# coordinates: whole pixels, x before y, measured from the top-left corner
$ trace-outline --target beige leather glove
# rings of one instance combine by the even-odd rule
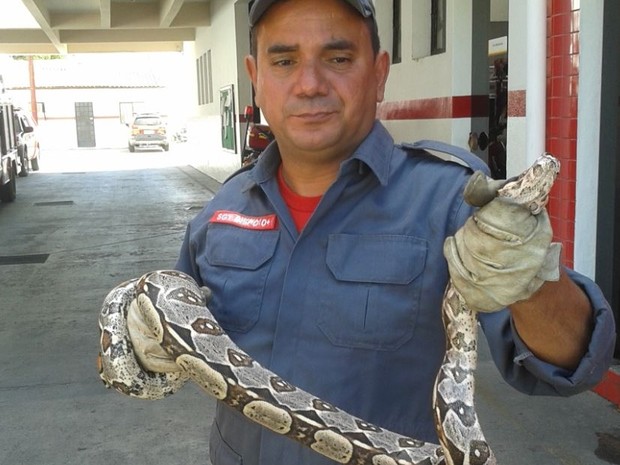
[[[172,357],[168,355],[160,345],[160,341],[146,323],[142,315],[137,298],[130,305],[127,316],[127,329],[129,333],[135,355],[137,359],[144,369],[154,372],[164,373],[181,371],[181,368],[177,365]]]
[[[134,352],[137,359],[144,369],[154,372],[165,373],[172,373],[181,371],[181,368],[176,364],[174,359],[160,346],[161,341],[151,329],[145,320],[141,311],[139,297],[130,304],[127,316],[127,328],[133,347]],[[207,300],[207,304],[210,299],[211,291],[206,287],[201,288]]]
[[[472,310],[480,312],[491,312],[499,310],[515,302],[529,298],[546,281],[557,281],[559,277],[559,264],[561,245],[551,243],[553,234],[547,212],[544,208],[538,215],[533,215],[528,208],[514,203],[511,199],[493,196],[500,186],[495,182],[481,182],[480,173],[473,176],[465,191],[465,198],[468,203],[479,206],[488,201],[484,206],[475,212],[457,232],[454,237],[448,237],[444,244],[444,254],[447,261],[452,282]]]

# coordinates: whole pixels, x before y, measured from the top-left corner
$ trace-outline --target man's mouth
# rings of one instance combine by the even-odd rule
[[[327,119],[332,116],[336,112],[328,111],[319,111],[317,112],[305,112],[296,114],[295,117],[303,121],[312,122],[319,122]]]

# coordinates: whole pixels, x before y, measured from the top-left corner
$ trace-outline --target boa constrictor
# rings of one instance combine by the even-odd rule
[[[442,313],[446,336],[446,354],[435,382],[433,408],[440,445],[424,442],[395,433],[352,416],[332,405],[294,386],[261,366],[231,341],[207,308],[205,292],[187,275],[174,271],[156,271],[117,286],[106,297],[100,314],[101,350],[99,357],[99,373],[105,384],[127,395],[149,399],[158,399],[173,393],[190,378],[210,395],[243,413],[250,420],[301,443],[339,463],[363,465],[494,465],[496,460],[484,437],[474,407],[474,372],[477,361],[477,319],[453,286],[448,284],[443,300]],[[544,153],[532,166],[517,178],[509,181],[498,191],[490,186],[488,198],[479,201],[483,204],[496,194],[528,207],[535,215],[542,210],[559,169],[559,161]],[[130,305],[137,305],[147,324],[162,346],[182,369],[176,373],[155,373],[144,370],[136,358],[126,324],[127,313]]]

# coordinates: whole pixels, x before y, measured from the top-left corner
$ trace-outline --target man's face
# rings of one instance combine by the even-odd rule
[[[362,17],[340,0],[289,0],[274,4],[263,17],[257,27],[257,56],[246,58],[246,65],[256,91],[256,102],[263,112],[276,137],[283,157],[300,157],[311,162],[335,161],[347,158],[366,136],[372,127],[376,113],[376,104],[382,100],[389,66],[388,54],[382,51],[376,58],[373,52],[369,31]]]

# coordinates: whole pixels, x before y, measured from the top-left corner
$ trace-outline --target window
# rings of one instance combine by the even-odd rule
[[[208,50],[206,55],[206,72],[208,81],[207,84],[207,99],[208,103],[212,103],[214,101],[213,92],[212,69],[211,50]]]
[[[206,51],[208,52],[202,54],[196,61],[198,94],[198,104],[201,105],[213,103],[213,92],[212,73],[211,50]]]
[[[412,28],[412,51],[411,56],[414,60],[440,54],[446,52],[446,0],[416,0],[412,5],[412,16],[411,20]]]
[[[401,0],[393,0],[393,29],[392,54],[392,64],[401,63],[402,59],[402,50],[401,17]]]
[[[201,55],[196,61],[197,83],[198,105],[201,105],[205,103],[204,94],[204,77],[202,69],[203,59],[204,55]]]
[[[446,52],[446,0],[431,0],[431,56]]]

